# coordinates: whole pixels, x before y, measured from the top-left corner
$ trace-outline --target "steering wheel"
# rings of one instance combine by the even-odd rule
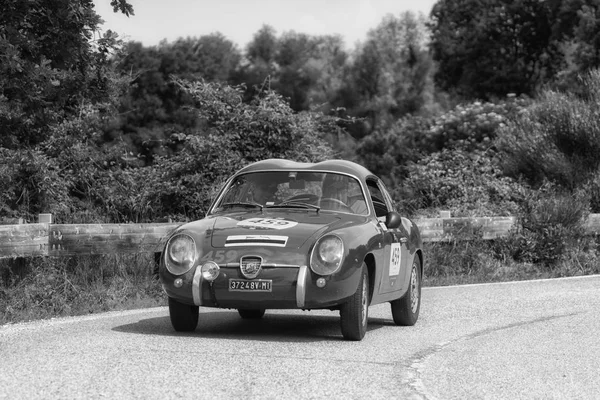
[[[284,200],[282,203],[291,202],[302,202],[316,205],[319,197],[317,195],[310,193],[303,193],[301,194],[292,196]]]
[[[321,198],[320,203],[321,208],[331,210],[341,210],[346,211],[350,213],[353,213],[353,211],[347,204],[340,200],[335,198],[331,198],[330,197],[326,198]],[[328,204],[326,203],[330,203],[331,207],[324,206],[324,204]]]

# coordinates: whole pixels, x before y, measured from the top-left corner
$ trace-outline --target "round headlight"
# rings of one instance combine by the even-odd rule
[[[180,275],[189,271],[192,267],[196,258],[196,246],[192,237],[185,234],[179,234],[172,237],[167,244],[166,249],[166,255],[165,260],[168,271],[175,275]]]
[[[344,251],[343,241],[338,236],[332,235],[326,235],[318,240],[314,247],[312,252],[310,266],[314,273],[321,275],[330,275],[336,272],[341,267]]]

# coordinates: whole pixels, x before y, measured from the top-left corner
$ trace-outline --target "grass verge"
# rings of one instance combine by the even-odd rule
[[[508,237],[494,240],[477,239],[475,235],[450,242],[424,243],[424,251],[426,258],[424,273],[424,286],[445,286],[450,285],[542,279],[600,274],[600,249],[598,237],[581,237],[569,246],[561,248],[560,253],[554,245],[545,250],[553,257],[540,257],[539,240],[532,240],[527,236],[514,234]]]
[[[154,262],[152,253],[129,255],[96,255],[61,258],[42,257],[0,261],[0,325],[4,324],[56,317],[83,315],[108,311],[144,308],[166,305],[166,297],[152,273]],[[531,245],[526,237],[514,235],[508,238],[493,240],[483,240],[472,237],[463,238],[451,242],[425,243],[424,248],[426,259],[424,273],[424,286],[438,286],[550,278],[600,274],[600,260],[597,237],[589,237],[579,241],[549,261],[529,256],[528,249]]]
[[[79,256],[64,258],[39,257],[26,259],[0,260],[0,324],[10,323],[64,316],[83,315],[107,311],[152,307],[166,304],[165,298],[158,282],[152,275],[153,263],[153,254],[136,254],[134,255],[109,255]]]

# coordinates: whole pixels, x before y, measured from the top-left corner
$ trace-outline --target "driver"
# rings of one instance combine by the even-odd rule
[[[267,205],[271,205],[275,204],[276,197],[275,194],[278,188],[276,183],[272,182],[258,182],[252,187],[251,191],[252,201],[260,204]]]

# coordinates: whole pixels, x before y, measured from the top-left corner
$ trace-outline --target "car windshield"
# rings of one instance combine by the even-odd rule
[[[257,172],[240,175],[231,181],[213,209],[213,213],[231,209],[250,208],[303,208],[317,210],[335,211],[363,215],[369,214],[364,195],[358,180],[350,176],[328,172],[278,171],[276,172]]]

